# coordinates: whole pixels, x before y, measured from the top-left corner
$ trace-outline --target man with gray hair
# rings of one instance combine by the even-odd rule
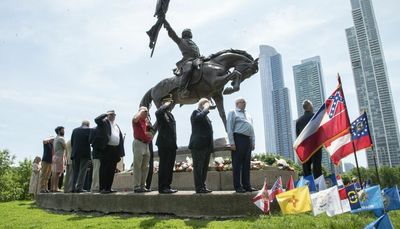
[[[256,189],[251,187],[250,180],[250,169],[251,153],[255,146],[255,136],[253,126],[253,121],[249,113],[245,110],[246,106],[246,101],[242,98],[238,98],[235,102],[236,108],[228,113],[227,122],[227,130],[228,138],[231,149],[232,160],[233,178],[233,183],[235,191],[238,193],[257,191]]]
[[[320,148],[309,160],[302,165],[303,169],[303,175],[306,176],[313,174],[315,178],[321,177],[322,173],[322,169],[321,165],[322,159],[322,149]],[[311,101],[306,99],[303,103],[304,114],[296,121],[296,135],[299,136],[302,131],[306,126],[314,115],[313,110],[313,105]],[[311,166],[313,167],[312,170],[313,171],[311,174]]]
[[[132,120],[132,124],[134,139],[132,145],[134,159],[133,164],[133,178],[134,192],[137,193],[147,192],[151,190],[145,188],[149,168],[150,152],[149,147],[149,143],[152,141],[153,135],[150,130],[149,122],[147,122],[148,115],[148,111],[147,107],[141,106],[139,110],[134,116]]]
[[[84,119],[81,126],[73,130],[71,137],[71,145],[72,149],[71,158],[73,166],[73,192],[87,192],[83,188],[84,182],[86,177],[88,164],[91,157],[91,151],[89,138],[90,136],[90,122]]]
[[[92,144],[94,149],[99,152],[100,163],[99,178],[100,179],[99,186],[101,194],[107,194],[115,192],[115,191],[111,189],[113,182],[117,163],[125,156],[124,145],[124,138],[120,129],[115,120],[116,118],[116,114],[114,110],[110,110],[94,119],[97,125],[97,130]]]

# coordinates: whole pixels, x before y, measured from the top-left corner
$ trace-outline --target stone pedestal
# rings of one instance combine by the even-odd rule
[[[275,167],[268,167],[262,170],[251,170],[250,177],[252,186],[258,189],[262,188],[264,182],[264,178],[268,179],[267,180],[268,187],[272,187],[273,184],[280,175],[282,177],[282,181],[284,186],[292,174],[294,180],[298,180],[296,173],[292,171],[280,170]],[[232,171],[208,171],[206,183],[208,188],[212,190],[219,191],[224,191],[233,190],[233,184]],[[194,190],[193,172],[173,172],[173,180],[171,186],[179,190]],[[113,184],[112,188],[116,190],[125,191],[133,191],[133,173],[120,173],[115,175]],[[151,186],[153,190],[157,190],[158,186],[158,174],[154,174]]]

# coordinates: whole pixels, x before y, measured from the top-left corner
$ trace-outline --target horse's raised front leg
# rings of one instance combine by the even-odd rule
[[[224,125],[225,129],[226,132],[226,116],[223,104],[223,98],[222,94],[220,94],[212,97],[215,102],[216,105],[221,119]]]
[[[231,82],[232,87],[228,87],[224,89],[223,93],[224,95],[231,94],[235,92],[239,91],[240,87],[240,83],[241,75],[242,75],[239,71],[235,70],[233,72],[228,74],[227,79],[228,79],[227,82],[230,80],[232,80],[232,84]]]

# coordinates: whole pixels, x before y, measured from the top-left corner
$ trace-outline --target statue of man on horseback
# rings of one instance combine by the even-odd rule
[[[168,97],[173,101],[172,108],[177,104],[192,104],[197,103],[200,98],[206,98],[214,102],[217,108],[222,121],[226,128],[226,117],[223,104],[223,95],[231,94],[240,90],[240,86],[243,81],[249,78],[258,71],[258,58],[255,59],[245,51],[233,49],[225,50],[213,54],[206,58],[202,57],[198,47],[192,39],[193,35],[190,29],[184,29],[180,38],[166,20],[166,14],[170,0],[158,0],[155,13],[157,17],[157,22],[147,33],[150,39],[149,47],[152,49],[151,55],[152,57],[159,32],[163,24],[166,29],[170,38],[177,44],[183,56],[181,60],[176,63],[175,76],[161,80],[161,81],[147,91],[141,100],[140,105],[149,108],[153,101],[157,108],[161,106],[163,99]],[[230,86],[225,87],[226,83]]]
[[[203,58],[200,54],[199,48],[196,44],[192,39],[193,35],[190,29],[184,29],[182,32],[182,37],[180,38],[172,28],[169,23],[165,19],[164,26],[168,32],[169,37],[177,44],[183,56],[181,60],[176,63],[176,68],[173,73],[180,78],[179,90],[182,97],[185,98],[189,97],[190,93],[188,86],[192,74],[194,69],[198,69],[201,63]]]

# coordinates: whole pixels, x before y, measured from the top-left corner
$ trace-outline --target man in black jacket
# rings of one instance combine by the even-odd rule
[[[191,119],[192,132],[188,148],[191,150],[193,161],[193,166],[194,168],[193,173],[194,177],[195,189],[196,193],[208,193],[213,192],[206,188],[205,181],[207,177],[208,165],[209,165],[210,155],[213,151],[213,132],[211,122],[207,115],[208,115],[210,107],[210,101],[206,98],[202,98],[198,103],[198,109],[194,110],[191,116],[190,121]]]
[[[157,147],[158,145],[158,152],[160,160],[159,163],[158,181],[158,185],[159,193],[168,194],[178,192],[174,189],[171,189],[170,184],[172,183],[173,169],[175,161],[176,155],[177,144],[176,143],[176,125],[174,117],[171,112],[173,105],[173,101],[171,98],[163,99],[163,104],[155,113],[157,121],[158,132],[158,136],[156,142]]]
[[[322,175],[322,170],[321,166],[322,158],[322,152],[321,147],[309,160],[302,165],[303,169],[303,175],[306,176],[311,175],[311,164],[314,177],[315,178],[317,178]],[[304,114],[296,121],[296,135],[299,136],[302,131],[306,126],[314,115],[313,110],[313,105],[311,101],[307,100],[306,99],[303,103]]]
[[[81,127],[75,128],[72,133],[71,138],[71,144],[72,150],[71,157],[73,168],[73,184],[72,188],[74,192],[86,192],[86,190],[83,190],[83,185],[86,178],[86,174],[88,165],[90,159],[90,155],[91,151],[89,139],[90,133],[90,122],[85,119],[82,123]]]
[[[121,160],[121,157],[125,156],[124,145],[124,139],[121,131],[119,127],[115,122],[115,114],[114,110],[110,110],[105,114],[99,116],[94,120],[98,126],[97,132],[92,144],[94,149],[98,151],[100,156],[100,172],[99,176],[100,180],[100,192],[103,194],[114,192],[111,188],[113,181],[117,163]]]

